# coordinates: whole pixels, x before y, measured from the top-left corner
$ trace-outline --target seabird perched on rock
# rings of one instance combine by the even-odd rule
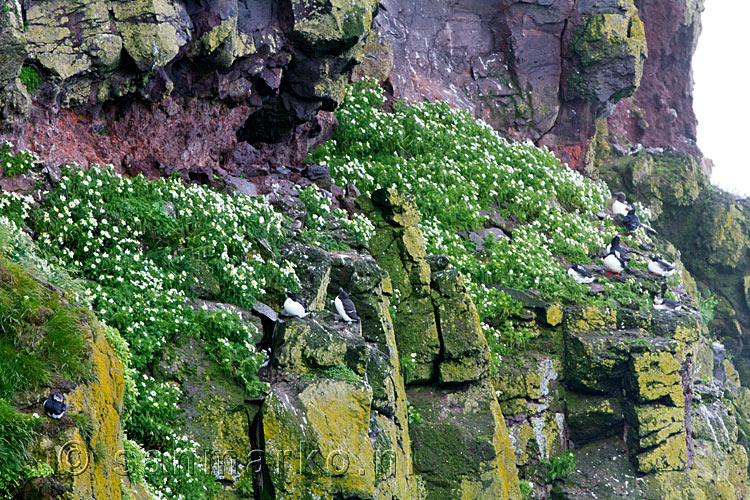
[[[626,261],[619,256],[613,249],[603,259],[604,266],[610,274],[619,275],[625,269],[626,265]]]
[[[665,261],[659,256],[654,255],[648,265],[648,270],[652,273],[662,277],[671,276],[676,270],[675,266]]]
[[[573,278],[577,282],[583,284],[587,284],[593,282],[595,278],[593,274],[588,271],[578,264],[574,264],[571,268],[568,269],[568,275]]]
[[[45,400],[44,405],[44,409],[46,414],[50,417],[54,419],[60,419],[64,414],[67,408],[67,407],[64,401],[65,400],[64,395],[60,392],[56,392],[51,394],[49,398]]]
[[[654,297],[654,308],[658,310],[679,311],[682,309],[682,304],[674,300],[669,299],[661,297]]]
[[[626,195],[622,192],[617,192],[612,194],[615,199],[612,204],[611,208],[613,215],[619,215],[626,216],[630,207],[626,204]]]
[[[623,220],[623,224],[625,228],[628,232],[633,232],[637,230],[640,225],[640,220],[636,214],[636,210],[633,206],[627,213]]]
[[[614,252],[616,256],[626,262],[629,262],[630,260],[629,252],[624,249],[621,245],[620,235],[615,235],[612,239],[610,243],[605,250],[606,254]]]
[[[344,321],[349,322],[359,321],[354,304],[349,297],[348,293],[343,290],[343,288],[339,288],[339,293],[334,302],[335,307],[338,313]]]
[[[287,298],[283,305],[285,313],[290,316],[303,318],[308,315],[308,307],[306,302],[300,298],[298,296],[295,291],[286,291]]]

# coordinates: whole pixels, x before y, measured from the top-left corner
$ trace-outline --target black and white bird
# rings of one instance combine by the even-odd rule
[[[675,266],[665,261],[659,256],[654,255],[648,265],[648,270],[652,273],[662,277],[671,276],[676,270]]]
[[[625,228],[628,232],[633,232],[637,230],[640,226],[640,220],[636,214],[636,210],[633,206],[627,213],[623,220],[623,224]]]
[[[669,299],[661,297],[654,297],[654,309],[658,310],[679,311],[682,309],[682,304],[674,300]]]
[[[619,275],[625,269],[626,265],[626,261],[621,258],[613,249],[603,258],[603,262],[604,266],[610,274]]]
[[[588,271],[578,264],[574,264],[571,268],[568,269],[568,275],[573,278],[577,282],[583,284],[587,284],[593,282],[595,278],[593,274]]]
[[[619,215],[626,216],[630,207],[627,205],[626,200],[625,194],[622,192],[612,193],[615,199],[612,204],[611,208],[613,215]]]
[[[339,293],[334,302],[335,307],[338,313],[344,321],[349,322],[359,321],[354,304],[349,297],[348,293],[343,290],[343,288],[339,288]]]
[[[626,262],[629,262],[631,258],[628,251],[623,248],[621,245],[620,235],[615,235],[605,249],[606,254],[614,252],[619,258]]]
[[[287,291],[286,293],[287,297],[283,306],[285,313],[290,316],[303,318],[302,317],[309,315],[307,302],[298,297],[295,291]]]
[[[50,417],[54,419],[60,419],[64,414],[67,408],[65,401],[64,395],[60,392],[56,392],[51,394],[49,398],[45,400],[44,405],[44,409],[46,414]]]

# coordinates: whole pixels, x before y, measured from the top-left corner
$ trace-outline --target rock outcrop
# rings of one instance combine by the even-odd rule
[[[341,101],[350,70],[361,59],[362,47],[377,7],[373,1],[274,2],[269,0],[205,2],[176,0],[95,2],[32,1],[8,0],[0,14],[3,54],[0,60],[0,102],[5,120],[2,126],[20,147],[29,147],[56,164],[75,161],[82,165],[111,163],[124,171],[157,176],[179,171],[185,176],[222,175],[225,163],[229,171],[249,176],[251,165],[263,163],[262,157],[278,156],[279,165],[301,163],[309,145],[327,137],[329,126],[317,112],[331,110]],[[226,160],[249,142],[274,142],[289,139],[282,145],[233,163]],[[294,127],[307,123],[302,132],[310,144],[292,131]]]

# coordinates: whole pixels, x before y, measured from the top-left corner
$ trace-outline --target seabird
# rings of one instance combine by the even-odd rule
[[[640,220],[636,214],[636,210],[633,206],[627,213],[623,220],[623,224],[628,232],[633,232],[637,230],[640,225]]]
[[[284,310],[287,315],[301,318],[308,315],[308,307],[306,302],[300,298],[298,296],[295,291],[286,291],[287,298],[284,303]]]
[[[60,392],[56,392],[51,394],[49,398],[45,400],[44,405],[44,409],[46,414],[50,417],[54,419],[60,419],[64,414],[67,408],[67,407],[64,401],[64,395]]]
[[[630,207],[627,205],[626,200],[625,194],[622,192],[612,193],[615,199],[612,204],[611,210],[614,215],[619,215],[626,216]]]
[[[349,297],[348,293],[343,290],[343,288],[339,288],[339,293],[334,302],[336,310],[343,320],[347,322],[359,321],[354,304]]]
[[[568,275],[573,278],[577,282],[583,284],[587,284],[593,282],[595,278],[593,274],[589,272],[580,265],[575,263],[571,268],[568,269]]]
[[[648,265],[648,270],[652,273],[662,277],[673,275],[676,270],[675,266],[665,261],[659,256],[654,255]]]
[[[626,266],[625,260],[618,256],[613,249],[608,255],[604,257],[603,262],[604,266],[610,274],[618,275],[623,271]]]
[[[631,258],[630,258],[629,254],[621,245],[620,241],[620,236],[616,234],[612,239],[610,244],[606,246],[605,252],[608,254],[614,252],[616,256],[626,262],[629,262]]]
[[[654,297],[654,308],[658,310],[680,311],[682,307],[682,304],[676,301],[669,299],[661,297]]]

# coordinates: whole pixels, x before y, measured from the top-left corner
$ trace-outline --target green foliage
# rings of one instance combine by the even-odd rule
[[[147,374],[143,374],[135,381],[139,395],[127,426],[129,436],[147,447],[163,448],[168,447],[174,433],[174,425],[182,421],[182,412],[178,405],[182,392],[179,386],[173,383],[159,382]]]
[[[520,325],[512,321],[502,322],[498,328],[493,329],[494,338],[494,342],[489,342],[493,355],[501,357],[511,355],[511,353],[522,351],[529,343],[533,339],[538,336],[538,332]]]
[[[300,192],[299,197],[304,204],[306,210],[305,229],[302,236],[309,242],[321,246],[329,250],[349,250],[349,245],[336,235],[336,230],[342,232],[360,247],[366,247],[374,231],[372,223],[365,217],[359,214],[354,214],[350,219],[345,211],[341,209],[332,209],[330,195],[320,190],[316,185],[312,184]]]
[[[31,93],[35,92],[42,82],[42,78],[37,69],[31,66],[25,65],[20,70],[19,78],[26,88]]]
[[[346,366],[342,365],[338,365],[327,369],[326,373],[329,378],[336,380],[345,381],[351,383],[357,383],[362,381],[362,377],[357,374],[352,370]]]
[[[6,399],[0,398],[0,499],[8,499],[13,497],[13,490],[27,478],[29,473],[28,455],[26,449],[35,435],[35,428],[38,423],[36,419],[20,412],[13,407]]]
[[[14,153],[12,151],[12,144],[6,141],[0,149],[0,167],[3,171],[4,177],[14,177],[20,174],[27,174],[39,160],[38,154],[24,150]]]
[[[246,478],[242,478],[235,482],[234,486],[235,490],[240,496],[240,498],[245,498],[250,499],[254,498],[254,494],[255,490],[252,480]]]
[[[407,408],[408,418],[409,425],[419,425],[424,423],[424,421],[419,410],[410,404],[407,404]]]
[[[132,440],[125,438],[123,441],[123,449],[126,468],[131,482],[136,483],[143,483],[145,478],[145,467],[146,453],[138,443]]]
[[[0,352],[3,361],[0,365],[0,398],[10,398],[15,392],[33,390],[48,383],[53,372],[75,381],[82,381],[89,375],[91,368],[88,361],[89,349],[81,331],[83,327],[83,309],[69,307],[61,301],[57,294],[44,288],[21,265],[10,263],[0,255],[0,274],[5,275],[6,280],[0,280]]]
[[[402,355],[399,359],[399,364],[402,372],[402,376],[408,381],[410,380],[413,373],[416,367],[416,353],[412,352],[407,356]],[[392,313],[392,315],[396,313]]]
[[[705,326],[710,325],[714,319],[715,315],[715,309],[718,303],[718,298],[711,290],[707,288],[704,296],[698,289],[697,292],[697,298],[699,309]]]
[[[82,438],[88,443],[90,442],[93,435],[94,425],[90,416],[86,413],[77,413],[75,414],[68,414],[68,415],[78,428]]]
[[[530,481],[526,480],[520,480],[519,483],[520,490],[522,498],[525,500],[530,498],[534,491],[534,486]]]
[[[207,351],[227,375],[241,382],[249,396],[253,397],[263,393],[268,390],[268,385],[258,379],[257,373],[263,361],[263,357],[259,356],[252,342],[252,338],[260,338],[259,333],[254,325],[243,322],[238,313],[230,311],[222,311],[215,313],[199,315],[198,320],[202,323],[203,340],[209,341]]]
[[[360,192],[369,193],[378,188],[389,187],[414,194],[422,219],[420,228],[426,240],[428,254],[446,254],[467,279],[467,285],[481,317],[497,327],[520,307],[495,285],[524,290],[532,288],[540,291],[545,299],[563,302],[590,302],[600,300],[589,296],[587,287],[577,283],[566,275],[566,262],[589,263],[593,254],[601,249],[617,231],[610,221],[599,221],[592,215],[605,207],[611,194],[605,184],[587,179],[563,165],[547,149],[503,139],[488,125],[471,117],[470,113],[451,109],[446,103],[394,104],[392,113],[380,109],[385,100],[382,90],[373,81],[360,81],[350,87],[346,100],[337,110],[339,124],[334,139],[323,145],[312,155],[311,160],[329,166],[337,185],[353,184]],[[511,237],[484,241],[484,251],[478,252],[474,242],[460,234],[488,226],[487,212],[514,225]],[[615,285],[605,299],[612,303],[647,302],[631,284]],[[498,339],[504,335],[486,322],[484,328],[488,339]],[[498,355],[503,349],[495,345],[493,352]]]
[[[145,476],[148,483],[158,488],[159,494],[158,498],[184,500],[190,500],[204,498],[213,498],[219,488],[218,484],[202,462],[200,457],[198,444],[185,437],[179,438],[168,437],[169,445],[167,451],[149,450],[145,463]]]
[[[553,483],[558,480],[566,478],[575,471],[577,465],[575,457],[573,453],[569,451],[560,455],[551,458],[542,462],[542,464],[546,469],[546,478],[549,483]]]
[[[42,248],[53,256],[57,265],[73,269],[89,281],[89,297],[98,315],[118,330],[130,345],[134,368],[140,371],[147,367],[170,338],[183,333],[193,334],[200,338],[219,338],[203,330],[205,312],[192,310],[185,301],[191,296],[196,260],[206,266],[219,284],[219,300],[250,309],[257,298],[282,296],[285,289],[297,287],[297,278],[290,263],[247,254],[255,239],[262,238],[268,241],[275,255],[284,238],[284,218],[262,200],[217,193],[198,186],[185,186],[175,179],[148,181],[142,178],[122,178],[109,169],[93,169],[87,172],[66,170],[58,189],[48,195],[42,208],[30,222],[40,235],[39,241]],[[259,353],[252,353],[253,357],[263,358]]]

